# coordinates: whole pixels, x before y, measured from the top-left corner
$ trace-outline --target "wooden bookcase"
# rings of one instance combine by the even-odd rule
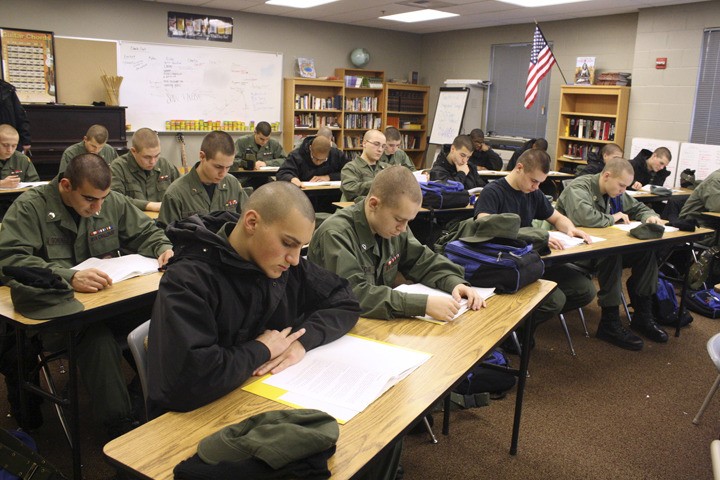
[[[342,138],[344,91],[344,85],[342,81],[336,80],[324,80],[300,78],[285,78],[284,83],[283,129],[283,148],[287,154],[294,149],[296,144],[300,143],[302,137],[316,134],[318,129],[326,124],[333,129],[335,142],[339,145]]]
[[[384,97],[384,71],[339,68],[335,70],[335,75],[340,78],[344,85],[344,106],[342,142],[338,142],[339,148],[343,149],[351,158],[362,151],[362,138],[366,131],[373,128],[380,129],[384,128],[383,121]],[[368,84],[368,79],[376,79],[372,86]]]
[[[566,168],[575,169],[578,165],[587,164],[587,152],[601,149],[606,143],[615,143],[624,149],[624,143],[627,127],[627,119],[630,91],[630,87],[618,86],[593,86],[565,85],[561,87],[555,170]],[[563,155],[571,155],[578,158],[568,158]]]
[[[423,168],[425,152],[427,148],[427,127],[429,86],[409,84],[386,83],[384,96],[385,100],[383,123],[384,127],[393,126],[399,129],[403,138],[402,146],[417,168]]]

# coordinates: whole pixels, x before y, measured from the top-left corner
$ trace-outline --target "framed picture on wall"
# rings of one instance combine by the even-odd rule
[[[2,79],[11,84],[15,87],[19,98],[22,103],[57,103],[57,98],[55,58],[54,47],[54,37],[52,32],[0,28],[0,53],[2,61]]]

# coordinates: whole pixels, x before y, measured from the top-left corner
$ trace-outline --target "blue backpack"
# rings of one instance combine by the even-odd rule
[[[486,366],[490,365],[510,368],[509,360],[502,350],[496,348],[490,352],[477,364],[471,370],[451,392],[451,401],[464,408],[487,406],[490,400],[503,398],[509,390],[515,386],[516,378],[511,372]]]
[[[430,209],[457,208],[468,206],[469,200],[469,194],[462,183],[448,179],[446,182],[433,181],[423,182],[419,182],[423,197],[422,203],[422,207]]]
[[[674,286],[661,272],[658,277],[658,281],[656,294],[652,297],[652,313],[658,325],[666,326],[675,326],[677,323],[679,309],[679,305]],[[681,326],[685,326],[691,323],[693,319],[689,312],[685,311],[681,321]],[[631,303],[636,301],[632,292],[634,292],[632,277],[630,277],[627,282],[628,291],[631,292]]]
[[[693,292],[689,292],[686,296],[686,302],[687,308],[694,312],[713,319],[720,318],[720,293],[715,292],[713,288]]]

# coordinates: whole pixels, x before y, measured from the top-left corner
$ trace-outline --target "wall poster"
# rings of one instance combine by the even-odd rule
[[[55,69],[54,37],[52,32],[0,28],[0,53],[2,60],[2,78],[15,87],[19,98],[22,103],[56,103],[57,99]]]

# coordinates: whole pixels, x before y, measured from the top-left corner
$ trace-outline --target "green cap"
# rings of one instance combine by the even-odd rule
[[[650,223],[645,223],[636,227],[629,231],[630,235],[631,235],[639,239],[652,239],[661,238],[663,235],[665,230],[663,225]]]
[[[13,279],[6,283],[11,288],[11,297],[15,310],[28,318],[42,320],[60,317],[80,312],[84,310],[83,304],[74,298],[74,290],[64,281],[65,288],[42,288],[23,284],[17,280]]]
[[[288,464],[326,450],[335,444],[339,436],[339,428],[336,420],[325,412],[311,409],[297,409],[266,412],[251,417],[237,424],[228,426],[201,440],[198,446],[197,454],[206,464],[215,465],[222,461],[237,462],[253,458],[260,460],[276,470]]]
[[[497,237],[516,239],[520,228],[521,220],[519,215],[511,213],[502,213],[483,216],[475,220],[473,235],[460,238],[459,240],[469,243],[481,243]]]

